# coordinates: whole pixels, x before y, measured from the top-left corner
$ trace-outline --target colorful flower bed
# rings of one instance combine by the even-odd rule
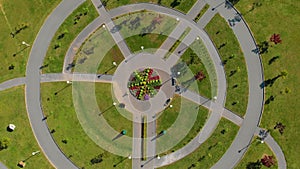
[[[160,78],[157,73],[157,72],[150,68],[145,68],[147,69],[142,69],[138,71],[135,71],[130,77],[128,85],[129,90],[132,95],[139,100],[148,100],[154,96],[156,95],[156,94],[159,90],[161,86],[161,82]]]

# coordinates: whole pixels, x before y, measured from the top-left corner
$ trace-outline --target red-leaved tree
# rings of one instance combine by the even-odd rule
[[[200,71],[194,76],[195,80],[197,80],[202,81],[205,77],[206,79],[206,77],[202,71]]]
[[[275,161],[273,156],[265,155],[264,156],[261,160],[262,164],[267,167],[269,168],[270,167],[274,165],[275,165]]]
[[[270,41],[275,43],[276,44],[283,42],[282,41],[280,38],[280,34],[275,34],[275,33],[270,37]]]

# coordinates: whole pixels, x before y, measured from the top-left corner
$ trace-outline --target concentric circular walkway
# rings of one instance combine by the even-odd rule
[[[251,141],[254,135],[258,135],[258,128],[263,109],[264,95],[264,90],[259,86],[263,81],[263,71],[261,61],[259,55],[251,51],[257,47],[250,30],[244,21],[237,24],[232,28],[239,42],[245,57],[248,72],[249,90],[249,95],[247,111],[244,119],[223,108],[226,95],[226,80],[224,71],[219,56],[210,39],[202,29],[218,11],[221,15],[227,20],[235,17],[237,11],[233,8],[227,8],[223,5],[224,1],[220,0],[208,1],[210,7],[197,24],[193,20],[200,10],[205,5],[205,1],[198,0],[189,13],[185,15],[171,9],[151,4],[136,4],[120,7],[107,12],[104,7],[97,8],[100,16],[86,28],[82,32],[74,41],[65,57],[64,70],[62,74],[49,74],[41,75],[39,68],[43,63],[49,44],[55,33],[66,17],[81,4],[85,1],[83,0],[63,0],[47,19],[41,29],[32,47],[26,70],[26,77],[11,80],[0,84],[0,90],[4,90],[10,87],[26,84],[26,103],[29,120],[35,136],[39,144],[49,161],[57,168],[77,168],[59,149],[53,139],[43,118],[40,99],[40,82],[65,81],[69,80],[76,81],[107,82],[119,84],[120,93],[124,93],[126,89],[123,86],[125,82],[123,74],[118,72],[113,76],[104,75],[97,79],[97,74],[72,74],[65,69],[68,64],[73,60],[74,48],[76,45],[80,44],[100,25],[104,24],[111,30],[114,26],[111,18],[130,12],[143,10],[144,9],[169,15],[175,18],[179,18],[180,22],[169,36],[176,39],[185,30],[186,26],[192,28],[192,30],[183,41],[184,44],[191,44],[196,37],[200,37],[203,41],[214,63],[218,81],[217,100],[213,101],[202,97],[190,91],[183,92],[181,95],[190,100],[209,108],[213,112],[204,127],[196,137],[191,142],[181,149],[175,152],[160,158],[149,161],[142,161],[138,158],[133,158],[133,168],[140,168],[142,165],[145,168],[154,168],[164,166],[183,158],[201,145],[210,135],[217,125],[220,118],[224,117],[232,121],[241,127],[235,139],[229,148],[223,156],[212,168],[233,168],[243,156],[247,148],[239,152],[240,149],[248,145]],[[167,61],[163,61],[158,57],[163,55],[170,46],[168,38],[155,55],[159,58],[147,61],[148,64],[141,64],[142,61],[135,58],[127,70],[127,74],[142,66],[156,67],[170,74],[170,67],[176,63],[180,56],[170,57]],[[283,153],[271,136],[268,136],[266,141],[277,157],[279,168],[286,169],[286,164]],[[113,37],[116,43],[125,57],[133,56],[119,33],[114,33]],[[140,139],[134,139],[132,154],[136,157],[140,157],[141,147]],[[156,125],[155,120],[148,123],[148,127],[147,136],[154,139],[156,131]],[[141,138],[138,122],[141,122],[141,117],[136,114],[134,126],[134,137]],[[156,156],[155,147],[155,141],[147,143],[147,155],[154,157]],[[98,0],[91,0],[96,8],[103,4]],[[164,108],[157,102],[152,105],[158,105],[156,112]],[[122,63],[119,68],[122,72],[126,73],[122,67],[126,63]],[[164,100],[170,96],[159,96]],[[175,52],[183,47],[179,45]],[[128,100],[121,100],[125,102]]]

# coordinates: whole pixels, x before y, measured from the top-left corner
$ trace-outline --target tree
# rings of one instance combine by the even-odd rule
[[[270,167],[274,165],[275,165],[275,161],[273,156],[265,155],[264,156],[261,160],[261,163],[265,166],[269,168]]]
[[[6,137],[5,137],[1,139],[0,142],[0,151],[8,148],[8,147],[10,143],[10,139]]]
[[[276,44],[283,42],[282,41],[280,38],[280,34],[275,34],[275,33],[270,37],[270,41],[275,43]]]
[[[257,162],[249,162],[246,167],[246,169],[259,169],[263,166],[262,165],[260,160],[255,161]]]
[[[285,78],[286,77],[288,73],[287,70],[283,70],[283,72],[282,70],[279,76]]]
[[[194,76],[195,80],[197,80],[201,81],[206,78],[205,74],[201,71],[200,71]]]
[[[274,128],[275,129],[279,128],[278,129],[281,135],[283,134],[285,128],[285,124],[284,126],[281,122],[277,122]]]
[[[264,41],[257,45],[258,47],[258,53],[261,54],[268,53],[269,46],[269,42],[265,41]]]

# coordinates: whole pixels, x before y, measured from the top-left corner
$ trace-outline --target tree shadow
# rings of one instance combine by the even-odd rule
[[[268,61],[268,65],[270,65],[280,58],[280,56],[275,56],[273,57]]]
[[[281,77],[281,75],[277,75],[277,76],[271,79],[266,80],[260,84],[261,89],[262,88],[267,87],[272,87],[276,80],[280,77]]]

